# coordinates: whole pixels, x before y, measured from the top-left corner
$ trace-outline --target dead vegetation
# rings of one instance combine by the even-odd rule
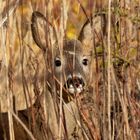
[[[31,32],[31,16],[33,11],[39,11],[44,14],[47,19],[54,27],[57,33],[57,37],[59,40],[59,44],[61,44],[64,37],[73,38],[77,37],[83,24],[87,20],[92,21],[91,19],[95,14],[104,15],[101,23],[102,29],[98,35],[93,29],[93,55],[92,80],[91,78],[92,83],[86,92],[77,99],[74,99],[80,115],[80,121],[76,120],[77,124],[72,135],[74,139],[78,139],[78,130],[82,129],[82,139],[109,140],[113,139],[116,140],[139,140],[140,138],[140,2],[136,0],[131,1],[127,0],[113,0],[109,6],[109,1],[105,1],[99,0],[95,2],[91,0],[81,1],[65,0],[59,1],[61,0],[19,0],[1,0],[0,4],[0,73],[0,109],[1,113],[0,122],[3,127],[2,131],[0,131],[0,135],[4,134],[4,140],[6,140],[7,129],[10,131],[9,135],[7,139],[14,140],[18,128],[19,129],[24,128],[24,132],[20,133],[27,133],[26,137],[21,138],[24,139],[35,139],[39,137],[42,139],[68,139],[68,133],[66,128],[67,116],[63,115],[64,111],[70,112],[69,105],[62,100],[58,99],[57,95],[53,92],[51,94],[46,91],[49,89],[53,90],[54,89],[47,84],[46,77],[48,70],[48,60],[44,59],[44,54],[34,43]],[[54,127],[52,130],[48,124],[49,119]],[[28,111],[18,112],[18,110],[23,110],[29,108],[31,109]],[[9,123],[3,124],[3,120],[9,119]],[[55,116],[47,115],[52,112],[54,111]],[[53,106],[53,110],[48,109],[50,104]],[[26,122],[22,122],[23,118],[28,118]],[[75,117],[75,110],[70,114]],[[7,116],[2,112],[8,112],[8,116]],[[54,131],[57,135],[59,132],[59,137],[54,135]],[[72,97],[67,97],[70,102]],[[41,124],[39,129],[36,124]],[[95,26],[91,21],[91,27]],[[37,131],[41,134],[38,137]],[[43,97],[47,95],[47,100]],[[62,95],[58,98],[62,99]]]

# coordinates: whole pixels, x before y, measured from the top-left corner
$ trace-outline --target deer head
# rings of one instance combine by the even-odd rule
[[[33,12],[32,17],[32,24],[31,26],[33,39],[43,52],[45,52],[45,59],[50,62],[48,62],[49,68],[51,67],[52,70],[57,83],[62,83],[65,90],[68,94],[73,95],[78,94],[85,90],[88,85],[89,85],[90,79],[90,72],[92,71],[91,67],[91,63],[93,46],[93,32],[95,33],[94,38],[94,43],[98,42],[98,38],[97,36],[101,35],[101,32],[103,27],[101,21],[102,23],[103,16],[99,15],[94,17],[92,21],[92,22],[94,29],[91,28],[91,24],[89,20],[88,19],[82,28],[78,37],[78,39],[64,39],[63,41],[63,45],[62,50],[59,46],[58,41],[59,38],[56,36],[56,32],[54,28],[41,13],[37,12]],[[50,39],[52,43],[47,43]],[[49,82],[51,83],[51,79]]]

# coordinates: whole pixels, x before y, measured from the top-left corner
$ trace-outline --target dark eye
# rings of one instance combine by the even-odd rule
[[[86,65],[84,66],[88,65],[88,59],[83,59],[82,63],[84,64],[82,65]]]
[[[55,66],[59,67],[60,65],[61,67],[61,61],[59,60],[55,60]]]

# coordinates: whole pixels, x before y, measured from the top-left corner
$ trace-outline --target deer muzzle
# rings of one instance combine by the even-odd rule
[[[68,91],[70,94],[77,94],[81,93],[84,89],[85,83],[82,77],[78,76],[74,76],[76,77],[68,77],[67,81],[65,85],[65,87]]]

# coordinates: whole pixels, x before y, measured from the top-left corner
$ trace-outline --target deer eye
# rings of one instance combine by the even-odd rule
[[[83,62],[83,65],[87,66],[88,64],[88,59],[84,58],[86,59],[83,59],[82,64]]]
[[[61,67],[61,62],[58,58],[56,61],[55,59],[55,66],[59,67],[60,65]]]

